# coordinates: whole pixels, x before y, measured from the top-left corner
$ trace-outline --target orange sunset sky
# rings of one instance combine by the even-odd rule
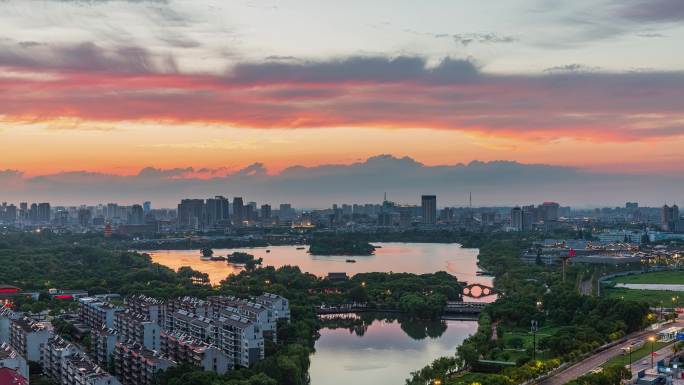
[[[0,1],[0,170],[14,170],[26,178],[75,170],[132,176],[145,167],[212,169],[200,177],[229,174],[258,161],[273,175],[292,165],[351,164],[379,154],[407,155],[428,166],[497,160],[567,166],[598,172],[671,174],[682,171],[684,136],[684,53],[678,47],[684,36],[684,13],[674,0],[649,2],[576,1],[552,6],[543,1],[519,0],[484,4],[480,1],[377,2],[261,1],[89,1]]]

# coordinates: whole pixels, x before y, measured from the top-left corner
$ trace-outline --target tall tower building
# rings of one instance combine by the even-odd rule
[[[245,219],[244,216],[244,203],[242,197],[233,197],[233,224],[240,227]]]
[[[520,207],[516,206],[511,211],[511,227],[512,227],[517,231],[522,231],[524,230],[523,219],[523,211]]]
[[[422,195],[421,200],[422,218],[424,224],[435,224],[436,222],[437,214],[436,195]]]

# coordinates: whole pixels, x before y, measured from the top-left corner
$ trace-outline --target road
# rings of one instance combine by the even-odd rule
[[[655,331],[648,330],[631,334],[628,340],[615,346],[598,353],[568,368],[563,371],[552,376],[538,383],[538,385],[563,385],[583,375],[600,366],[614,356],[621,354],[621,348],[628,345],[628,344],[647,337],[648,335],[652,335],[659,331],[673,326],[684,327],[684,321],[679,321],[673,324],[669,324]],[[650,357],[646,357],[648,364],[646,367],[650,366]],[[660,350],[671,349],[670,347],[666,347]],[[637,366],[634,364],[633,369]],[[664,356],[656,356],[661,358]]]
[[[647,356],[637,361],[632,364],[632,376],[635,377],[640,370],[648,369],[652,367],[651,362],[651,358],[649,354]],[[672,345],[668,345],[656,351],[654,359],[654,365],[657,361],[671,357],[673,354]]]

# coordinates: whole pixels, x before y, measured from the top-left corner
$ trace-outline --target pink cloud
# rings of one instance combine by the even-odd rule
[[[90,58],[98,67],[94,70],[79,68],[46,68],[41,72],[53,75],[47,79],[24,76],[0,78],[0,113],[7,120],[48,120],[65,117],[107,122],[128,121],[152,121],[169,123],[213,123],[255,128],[382,127],[396,128],[415,127],[463,131],[477,134],[545,141],[565,137],[596,141],[633,141],[681,136],[684,132],[679,122],[684,120],[684,74],[678,72],[646,73],[549,73],[537,76],[486,74],[469,61],[448,59],[431,68],[420,58],[351,58],[340,61],[291,63],[247,63],[238,65],[224,75],[169,73],[150,71],[133,71],[141,66],[128,66],[126,71],[111,71],[109,64]],[[34,62],[30,68],[12,67],[12,71],[38,71]]]

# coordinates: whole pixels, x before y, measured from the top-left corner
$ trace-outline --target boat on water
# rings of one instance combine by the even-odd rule
[[[272,250],[268,249],[267,248],[266,253],[270,253],[271,251]]]
[[[296,250],[303,250],[306,248],[304,247],[296,247]]]
[[[477,271],[476,274],[478,276],[492,276],[493,274],[489,272],[485,271]]]
[[[213,256],[209,259],[212,261],[226,261],[226,257],[220,256]]]
[[[352,259],[347,259],[346,262],[349,263],[356,263],[356,260]]]

